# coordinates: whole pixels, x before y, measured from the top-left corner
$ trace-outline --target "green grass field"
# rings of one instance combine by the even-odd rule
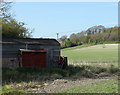
[[[72,88],[65,91],[59,92],[60,93],[114,93],[118,92],[118,80],[116,79],[107,79],[100,81],[89,85],[85,85],[78,87]]]
[[[69,61],[71,62],[78,63],[76,62],[80,63],[84,62],[93,63],[118,63],[118,45],[116,44],[106,44],[108,45],[103,46],[105,45],[99,45],[89,46],[89,47],[85,45],[74,47],[63,49],[61,49],[61,55],[63,56],[67,56]]]

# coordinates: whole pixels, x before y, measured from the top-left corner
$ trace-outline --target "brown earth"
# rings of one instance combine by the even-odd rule
[[[117,78],[117,76],[106,76],[105,74],[105,77],[103,73],[101,76],[102,77],[96,78],[98,79],[81,78],[78,79],[77,77],[75,80],[75,77],[73,78],[74,77],[70,78],[65,77],[67,78],[63,78],[59,79],[61,78],[58,79],[46,81],[41,87],[35,88],[30,90],[30,92],[28,89],[28,92],[37,93],[55,93],[69,89],[74,87],[86,85],[90,85],[91,84],[102,80],[111,79]]]

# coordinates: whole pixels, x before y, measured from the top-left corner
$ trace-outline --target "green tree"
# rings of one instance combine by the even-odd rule
[[[1,11],[0,16],[2,19],[2,20],[0,24],[2,24],[1,29],[2,27],[2,37],[7,38],[28,38],[32,36],[31,33],[32,35],[32,30],[30,33],[29,31],[25,26],[24,22],[20,22],[14,19],[13,18],[10,12],[9,11],[11,7],[12,2],[6,2],[5,0],[1,0],[0,3],[0,13]]]
[[[74,34],[74,32],[71,36],[70,34],[70,40],[74,45],[78,45],[79,43],[79,38],[80,38],[78,34]]]
[[[66,39],[64,43],[66,47],[68,47],[72,46],[72,41],[71,43],[70,39]]]
[[[32,32],[28,32],[28,29],[25,27],[23,26],[26,25],[22,22],[18,22],[14,19],[8,19],[10,20],[6,19],[3,19],[2,22],[2,37],[5,38],[27,38],[31,37]]]

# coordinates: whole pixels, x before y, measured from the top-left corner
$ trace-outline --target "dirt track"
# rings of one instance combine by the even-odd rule
[[[55,93],[69,89],[75,87],[84,85],[88,85],[102,80],[110,79],[112,77],[105,77],[107,78],[95,79],[57,79],[53,81],[49,82],[46,82],[43,87],[39,88],[34,92],[38,93]],[[112,78],[113,80],[113,77]]]
[[[38,93],[56,93],[60,91],[62,91],[75,87],[83,85],[88,85],[92,83],[97,82],[103,79],[94,79],[80,80],[70,80],[62,79],[58,79],[54,81],[52,81],[54,82],[49,85],[43,86],[43,87],[38,89]]]

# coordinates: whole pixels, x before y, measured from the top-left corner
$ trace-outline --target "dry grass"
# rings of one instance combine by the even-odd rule
[[[41,87],[45,85],[49,85],[50,82],[56,79],[61,79],[66,78],[70,79],[75,78],[73,79],[86,78],[97,78],[109,76],[109,77],[115,75],[117,76],[119,69],[118,71],[118,67],[112,64],[86,64],[88,63],[82,64],[84,63],[80,64],[72,63],[71,65],[70,63],[67,70],[59,69],[44,69],[22,68],[3,68],[3,90],[5,93],[14,92],[16,91],[22,93],[33,92],[33,90],[36,90]]]

